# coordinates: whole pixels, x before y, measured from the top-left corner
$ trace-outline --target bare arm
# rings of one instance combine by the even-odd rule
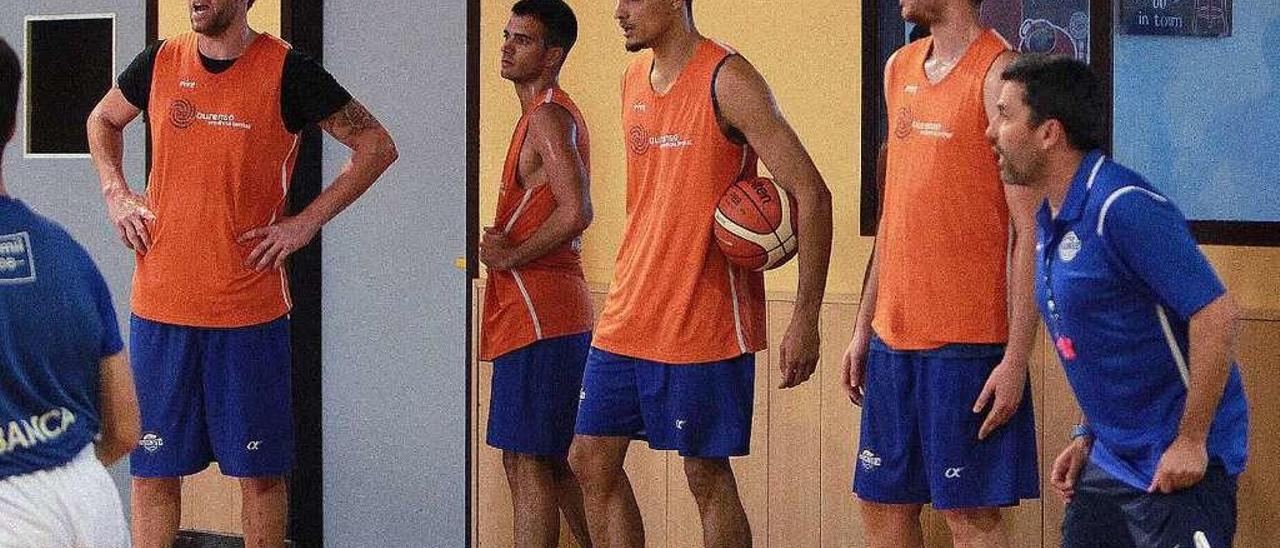
[[[1208,464],[1207,437],[1231,370],[1239,328],[1240,312],[1234,300],[1228,295],[1224,294],[1190,317],[1188,333],[1190,361],[1188,365],[1190,376],[1187,397],[1177,436],[1160,460],[1150,490],[1171,493],[1194,485],[1202,479]]]
[[[990,433],[1004,424],[1013,416],[1022,402],[1026,389],[1026,377],[1038,319],[1034,298],[1036,210],[1044,198],[1041,193],[1029,187],[1005,184],[1003,188],[1010,221],[1011,253],[1009,257],[1007,295],[1009,333],[1004,357],[989,377],[973,408],[975,414],[991,406],[979,431],[978,439],[985,439]],[[1012,52],[1004,52],[990,67],[984,83],[984,105],[989,122],[999,114],[996,107],[1003,83],[1000,74],[1017,56]]]
[[[144,199],[129,188],[122,169],[124,128],[142,112],[127,100],[118,87],[113,87],[98,104],[88,117],[86,128],[92,160],[99,176],[101,192],[108,208],[109,218],[125,246],[144,255],[151,244],[147,222],[155,219],[154,214],[146,207]]]
[[[334,181],[310,204],[296,216],[284,218],[273,225],[250,230],[238,238],[242,244],[257,239],[261,240],[247,259],[247,266],[254,266],[260,270],[270,267],[279,268],[287,256],[304,246],[312,239],[321,226],[336,216],[363,194],[399,156],[392,138],[378,120],[356,100],[352,99],[346,106],[318,124],[321,128],[352,150],[352,155]]]
[[[832,238],[831,193],[797,135],[782,115],[765,80],[744,58],[734,56],[726,62],[715,84],[715,90],[725,122],[742,132],[781,187],[796,197],[797,202],[799,279],[793,317],[780,349],[782,379],[781,388],[796,386],[808,379],[816,366],[819,351],[818,318],[825,290]]]
[[[480,259],[488,266],[497,270],[506,270],[516,268],[544,255],[580,235],[589,225],[593,216],[587,171],[577,144],[578,130],[573,116],[565,109],[557,105],[547,105],[533,115],[525,142],[537,156],[541,164],[537,179],[525,181],[526,185],[547,184],[555,199],[557,205],[545,222],[526,240],[518,245],[512,245],[500,229],[487,229],[480,244]]]
[[[102,359],[100,363],[100,407],[102,427],[95,449],[98,459],[108,466],[114,463],[129,453],[137,443],[140,435],[140,422],[138,404],[128,358],[124,351]]]

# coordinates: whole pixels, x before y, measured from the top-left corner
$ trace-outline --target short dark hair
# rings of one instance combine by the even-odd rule
[[[542,23],[546,31],[544,42],[546,46],[563,48],[566,57],[576,42],[578,34],[578,25],[576,17],[571,8],[562,0],[520,0],[513,5],[512,14],[519,16],[530,16]]]
[[[1058,55],[1026,54],[1013,61],[1001,74],[1002,80],[1021,83],[1025,88],[1024,101],[1029,106],[1033,123],[1037,125],[1051,119],[1058,120],[1063,126],[1070,144],[1075,150],[1086,151],[1102,147],[1105,139],[1105,102],[1099,78],[1087,64],[1070,57]]]
[[[16,110],[22,74],[21,64],[16,54],[3,38],[0,38],[0,154],[7,144],[16,124]]]

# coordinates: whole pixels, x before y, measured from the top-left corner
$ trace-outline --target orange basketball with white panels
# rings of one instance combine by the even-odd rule
[[[783,265],[795,255],[798,249],[796,207],[795,199],[771,179],[758,177],[751,179],[739,181],[730,186],[719,201],[715,216],[714,234],[721,250],[732,263],[751,270],[764,271]]]

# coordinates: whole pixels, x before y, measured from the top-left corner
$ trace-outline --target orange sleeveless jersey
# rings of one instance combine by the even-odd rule
[[[920,39],[898,51],[888,71],[885,92],[890,120],[885,201],[878,241],[879,281],[873,329],[890,347],[903,350],[931,349],[952,343],[1004,343],[1007,339],[1006,279],[1009,218],[996,158],[985,136],[988,120],[984,107],[984,80],[993,62],[1009,47],[994,31],[987,30],[973,42],[949,75],[935,85],[926,78],[923,65],[932,45],[932,38]]]
[[[597,347],[619,355],[672,364],[688,364],[728,359],[765,348],[765,306],[762,274],[731,266],[713,240],[712,222],[718,200],[733,182],[756,174],[756,157],[750,147],[732,143],[720,130],[712,97],[713,78],[725,58],[736,53],[707,39],[702,42],[667,94],[654,93],[650,81],[653,53],[642,54],[628,67],[623,84],[623,126],[627,152],[627,220],[610,292],[592,344]]]
[[[153,321],[201,327],[237,327],[269,322],[287,313],[290,307],[286,273],[281,269],[253,270],[242,265],[258,241],[241,246],[235,240],[245,231],[270,224],[282,216],[299,138],[286,130],[280,110],[283,65],[289,46],[275,37],[261,34],[229,69],[217,75],[205,70],[198,55],[196,34],[188,33],[165,41],[156,56],[147,116],[153,144],[152,165],[145,201],[157,217],[150,227],[153,243],[147,254],[138,257],[133,283],[132,309],[139,316]]]
[[[480,356],[484,360],[490,360],[540,340],[591,331],[593,319],[592,302],[580,262],[580,237],[516,269],[505,271],[489,271],[486,285]],[[548,184],[543,184],[530,188],[522,187],[518,177],[518,165],[531,117],[542,106],[554,103],[569,111],[575,120],[578,150],[590,174],[590,140],[587,127],[578,108],[562,90],[551,89],[528,108],[516,126],[506,158],[494,226],[502,230],[513,243],[519,244],[530,238],[558,206]]]

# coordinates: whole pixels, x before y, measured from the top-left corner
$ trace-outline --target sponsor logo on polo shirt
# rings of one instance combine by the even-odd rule
[[[1077,256],[1082,247],[1082,243],[1078,236],[1073,231],[1069,231],[1063,238],[1059,244],[1058,251],[1060,259],[1065,262],[1070,262]]]
[[[13,420],[6,423],[0,423],[0,455],[8,454],[21,449],[28,449],[42,443],[47,443],[55,440],[65,433],[76,420],[75,415],[69,410],[65,408],[55,408],[26,419]]]
[[[0,285],[30,283],[36,280],[33,257],[29,235],[26,231],[13,234],[0,235]]]

